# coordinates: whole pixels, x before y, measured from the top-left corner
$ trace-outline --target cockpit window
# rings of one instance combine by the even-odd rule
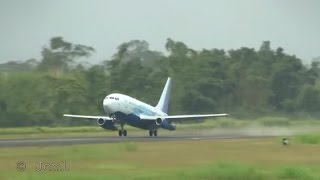
[[[119,100],[119,98],[115,98],[115,100]]]

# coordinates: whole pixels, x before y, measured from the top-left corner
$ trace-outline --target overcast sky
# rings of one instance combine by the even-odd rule
[[[186,43],[189,47],[200,50],[204,48],[209,49],[213,48],[234,49],[244,46],[258,48],[264,40],[270,40],[272,48],[283,47],[287,53],[294,54],[308,63],[312,58],[320,56],[320,0],[0,0],[0,63],[10,60],[24,60],[32,58],[40,59],[41,48],[48,43],[50,38],[56,36],[62,36],[66,41],[92,46],[96,49],[96,53],[91,59],[95,62],[109,59],[116,50],[117,46],[124,42],[134,39],[139,39],[149,41],[151,50],[165,51],[164,45],[168,37]]]

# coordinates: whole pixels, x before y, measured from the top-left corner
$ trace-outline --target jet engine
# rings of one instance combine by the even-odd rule
[[[101,127],[105,129],[113,130],[117,130],[117,126],[116,128],[114,121],[108,120],[102,119],[104,118],[100,118],[98,119],[97,120],[97,124]]]
[[[163,123],[164,119],[161,118],[157,118],[155,122],[157,126],[158,124],[158,126],[161,125]]]
[[[105,124],[106,120],[102,118],[98,118],[100,119],[97,119],[97,124],[101,126]]]

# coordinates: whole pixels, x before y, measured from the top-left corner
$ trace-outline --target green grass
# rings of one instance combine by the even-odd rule
[[[304,167],[295,167],[288,166],[286,167],[282,167],[278,172],[278,177],[282,179],[291,179],[302,180],[306,180],[319,179],[319,175],[314,172],[308,168]]]
[[[281,138],[266,138],[264,139],[245,139],[205,140],[154,142],[125,142],[121,143],[59,146],[31,147],[0,148],[0,179],[20,180],[35,179],[151,179],[225,179],[229,180],[236,179],[314,179],[320,179],[320,145],[317,144],[313,145],[297,143],[293,143],[289,146],[281,146]],[[68,171],[50,172],[38,172],[34,170],[38,161],[52,163],[64,161],[67,163]],[[27,169],[22,172],[16,171],[16,162],[21,161],[27,163]]]
[[[127,151],[130,152],[138,151],[137,150],[138,147],[135,142],[124,142],[123,144],[122,142],[123,146],[122,148]]]
[[[305,144],[320,144],[320,134],[318,133],[312,134],[308,133],[310,134],[301,134],[296,136],[295,138],[297,141],[298,142]]]

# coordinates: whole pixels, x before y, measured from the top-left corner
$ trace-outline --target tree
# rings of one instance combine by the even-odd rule
[[[318,111],[320,108],[320,90],[318,89],[314,86],[310,85],[305,85],[303,89],[300,96],[299,100],[299,104],[300,108],[301,108],[306,111],[311,112]]]
[[[292,55],[287,54],[284,49],[280,47],[273,49],[269,41],[264,41],[258,50],[246,47],[229,50],[215,48],[211,49],[194,50],[182,42],[168,38],[165,47],[169,53],[165,55],[160,52],[150,50],[148,42],[141,40],[133,40],[120,44],[117,50],[110,60],[90,67],[85,67],[77,63],[78,59],[87,58],[95,51],[92,47],[76,44],[66,41],[61,37],[55,37],[50,40],[50,44],[42,49],[42,58],[40,62],[36,60],[18,61],[0,64],[0,126],[20,126],[43,125],[49,126],[78,124],[87,124],[87,121],[68,121],[60,116],[65,113],[103,115],[102,100],[106,95],[117,92],[129,95],[152,105],[156,105],[167,77],[171,76],[173,81],[169,110],[170,114],[197,113],[227,112],[236,117],[249,117],[269,113],[284,113],[302,112],[316,115],[320,105],[320,74],[319,62],[316,58],[310,66],[303,65],[301,60]]]
[[[280,62],[274,63],[273,68],[272,83],[271,88],[273,92],[273,96],[270,99],[272,104],[276,106],[278,108],[282,109],[284,108],[283,103],[285,101],[296,99],[300,89],[303,85],[304,81],[303,80],[304,69],[301,60],[295,58],[291,56],[284,56],[286,57],[282,58]],[[291,105],[293,101],[290,101]]]
[[[39,65],[38,68],[41,70],[50,70],[55,72],[56,73],[68,70],[68,66],[72,63],[77,59],[84,57],[89,57],[94,51],[95,50],[91,47],[79,44],[73,44],[69,42],[65,41],[64,41],[62,37],[55,37],[50,40],[50,46],[49,48],[45,47],[43,48],[42,53],[42,60]]]

